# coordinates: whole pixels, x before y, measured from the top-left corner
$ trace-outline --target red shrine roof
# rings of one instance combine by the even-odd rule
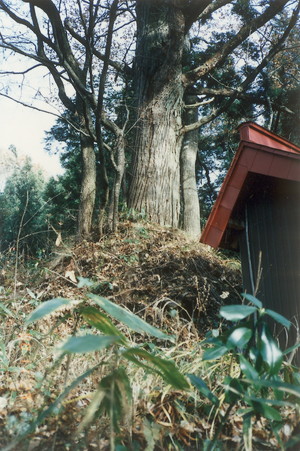
[[[249,180],[254,180],[248,176],[258,174],[292,181],[296,181],[300,182],[300,148],[283,138],[252,122],[246,122],[239,127],[240,137],[240,144],[223,183],[200,239],[201,242],[208,244],[213,247],[224,247],[225,231],[231,227],[232,213],[237,204],[243,201],[242,193]]]

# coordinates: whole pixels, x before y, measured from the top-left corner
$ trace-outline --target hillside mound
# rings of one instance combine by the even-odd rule
[[[223,303],[240,303],[241,283],[241,275],[239,261],[218,256],[216,252],[198,242],[190,240],[180,231],[148,224],[127,221],[120,224],[118,232],[97,242],[84,241],[72,247],[62,243],[55,253],[55,257],[48,264],[44,281],[39,288],[41,292],[39,297],[45,300],[55,297],[77,298],[82,293],[82,289],[77,287],[79,280],[88,279],[91,283],[90,291],[127,307],[135,313],[142,312],[149,322],[156,321],[161,312],[168,313],[177,311],[179,315],[194,319],[194,323],[204,332],[209,328],[219,325],[218,310]]]
[[[203,359],[203,352],[211,346],[202,340],[206,332],[220,327],[220,305],[241,303],[241,274],[238,260],[227,258],[203,245],[189,239],[180,231],[140,222],[123,221],[117,233],[105,236],[98,242],[86,241],[77,244],[70,240],[60,241],[47,261],[41,259],[17,266],[13,257],[6,256],[6,265],[1,267],[0,314],[4,320],[0,324],[0,358],[3,377],[0,383],[0,448],[15,451],[34,451],[75,449],[79,451],[93,450],[108,451],[112,449],[162,451],[166,449],[202,450],[216,435],[224,450],[242,449],[245,432],[241,411],[249,405],[244,402],[228,402],[226,395],[228,379],[237,380],[241,377],[239,362],[235,356],[227,354],[221,358]],[[290,438],[298,421],[298,414],[289,399],[289,405],[283,405],[282,431],[274,436],[272,420],[279,418],[278,413],[267,406],[262,414],[253,418],[251,431],[255,450],[270,449],[283,449],[282,443]],[[81,302],[68,302],[56,299],[51,303],[62,303],[63,308],[47,312],[31,323],[25,322],[32,312],[50,305],[42,302],[53,298],[66,298]],[[105,316],[94,299],[112,305],[89,292],[104,297],[125,308],[113,307],[124,316],[111,314],[111,319]],[[150,327],[139,329],[131,326],[124,318],[133,316],[125,310],[133,312],[160,331],[153,333]],[[118,343],[114,340],[122,334],[125,341]],[[292,378],[291,368],[287,366],[287,377]],[[106,339],[109,346],[101,346]]]

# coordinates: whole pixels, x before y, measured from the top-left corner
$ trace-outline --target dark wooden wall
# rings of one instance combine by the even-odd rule
[[[245,228],[242,234],[240,244],[244,285],[248,293],[253,293],[253,284],[257,285],[259,269],[261,269],[261,274],[257,296],[263,303],[265,307],[272,309],[282,314],[296,325],[291,328],[289,341],[288,345],[294,344],[297,338],[296,327],[300,325],[300,183],[264,176],[258,176],[252,180],[252,185],[243,209]],[[287,345],[285,332],[277,328],[276,333],[280,333],[280,341],[283,346]],[[297,364],[300,360],[300,353],[297,353]]]

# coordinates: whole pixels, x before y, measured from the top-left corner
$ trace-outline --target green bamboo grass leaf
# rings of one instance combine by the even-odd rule
[[[295,403],[278,399],[271,399],[261,398],[257,398],[253,396],[245,396],[245,400],[251,402],[249,401],[259,402],[265,404],[267,404],[273,406],[281,407],[288,406],[292,408],[295,408]]]
[[[187,376],[190,380],[193,386],[197,388],[200,393],[201,393],[213,403],[214,405],[219,406],[219,400],[211,391],[207,386],[205,382],[200,378],[193,374],[187,374]]]
[[[105,335],[114,336],[114,335],[120,337],[125,344],[126,338],[114,325],[109,318],[94,307],[89,306],[79,310],[84,318],[89,324],[105,334]]]
[[[103,297],[94,294],[90,294],[87,296],[91,299],[111,316],[127,326],[131,329],[137,332],[142,334],[146,333],[160,339],[168,340],[172,342],[175,341],[174,337],[168,335],[156,328],[152,326],[136,315],[122,307],[118,305],[113,303],[107,299]]]
[[[88,334],[84,336],[73,336],[68,339],[64,344],[59,347],[59,350],[65,353],[83,353],[97,351],[104,349],[117,342],[120,341],[120,337],[116,336],[102,336],[96,335]]]
[[[275,341],[272,337],[265,323],[263,323],[261,331],[260,340],[258,344],[258,348],[262,357],[263,361],[268,364],[270,373],[273,374],[277,373],[282,363],[283,357],[282,351],[280,350]]]
[[[231,403],[235,403],[241,399],[243,399],[245,392],[245,384],[240,380],[236,378],[233,378],[229,376],[225,376],[227,377],[224,379],[225,395],[225,402]]]
[[[259,376],[258,372],[256,370],[250,363],[243,355],[239,355],[240,363],[240,367],[244,375],[250,379],[257,379]]]
[[[257,311],[257,308],[252,306],[242,305],[231,305],[229,306],[222,306],[220,309],[220,315],[227,320],[235,322],[235,321],[239,321],[247,317]]]
[[[261,301],[254,296],[250,294],[246,293],[242,293],[242,296],[247,300],[253,304],[260,309],[264,306],[263,305]]]
[[[55,298],[48,301],[45,301],[34,310],[26,321],[26,325],[39,320],[43,318],[61,307],[70,305],[74,303],[75,302],[68,299],[62,298]]]
[[[214,348],[212,348],[204,352],[202,360],[215,360],[221,357],[228,352],[228,348],[225,346],[218,346]]]
[[[279,323],[288,329],[290,328],[291,324],[291,322],[283,316],[280,314],[274,311],[269,309],[265,309],[265,313],[272,317],[275,321]]]
[[[270,388],[274,390],[278,390],[292,395],[297,397],[300,398],[300,387],[297,385],[287,383],[279,381],[273,381],[261,379],[256,379],[255,381],[255,385],[257,386]],[[253,384],[253,380],[249,379],[245,379],[245,383],[246,382],[250,384]]]
[[[166,360],[148,353],[146,350],[138,348],[130,348],[122,353],[123,357],[148,370],[153,371],[157,373],[168,383],[174,387],[178,389],[184,390],[189,388],[189,384],[185,378],[180,372],[172,361]],[[147,361],[146,365],[143,361]]]
[[[243,349],[248,343],[252,336],[252,330],[246,327],[239,327],[234,330],[229,336],[227,340],[227,346],[232,347],[236,347],[240,349]]]
[[[279,412],[274,408],[270,406],[263,402],[255,401],[249,401],[255,412],[261,415],[270,420],[279,421],[283,420]]]
[[[123,352],[123,356],[128,360],[134,363],[138,366],[142,368],[146,371],[153,372],[160,375],[162,378],[162,375],[160,371],[152,366],[147,364],[140,360],[136,357],[135,356],[133,352],[126,354],[126,350],[124,354]]]

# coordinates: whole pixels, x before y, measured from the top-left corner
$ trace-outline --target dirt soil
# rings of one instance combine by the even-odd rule
[[[232,304],[241,302],[242,283],[240,265],[237,257],[228,259],[208,247],[196,241],[189,240],[181,231],[152,225],[127,221],[122,223],[115,235],[105,237],[99,242],[91,242],[85,241],[72,247],[63,244],[55,252],[55,256],[47,265],[44,282],[39,286],[39,297],[44,300],[59,296],[71,298],[82,294],[82,289],[77,288],[78,281],[85,277],[94,283],[90,290],[94,293],[104,296],[117,303],[126,306],[136,313],[146,311],[147,320],[151,322],[151,316],[156,322],[155,311],[177,309],[180,314],[193,318],[197,327],[204,333],[210,328],[217,327],[220,321],[218,314],[221,304]]]

